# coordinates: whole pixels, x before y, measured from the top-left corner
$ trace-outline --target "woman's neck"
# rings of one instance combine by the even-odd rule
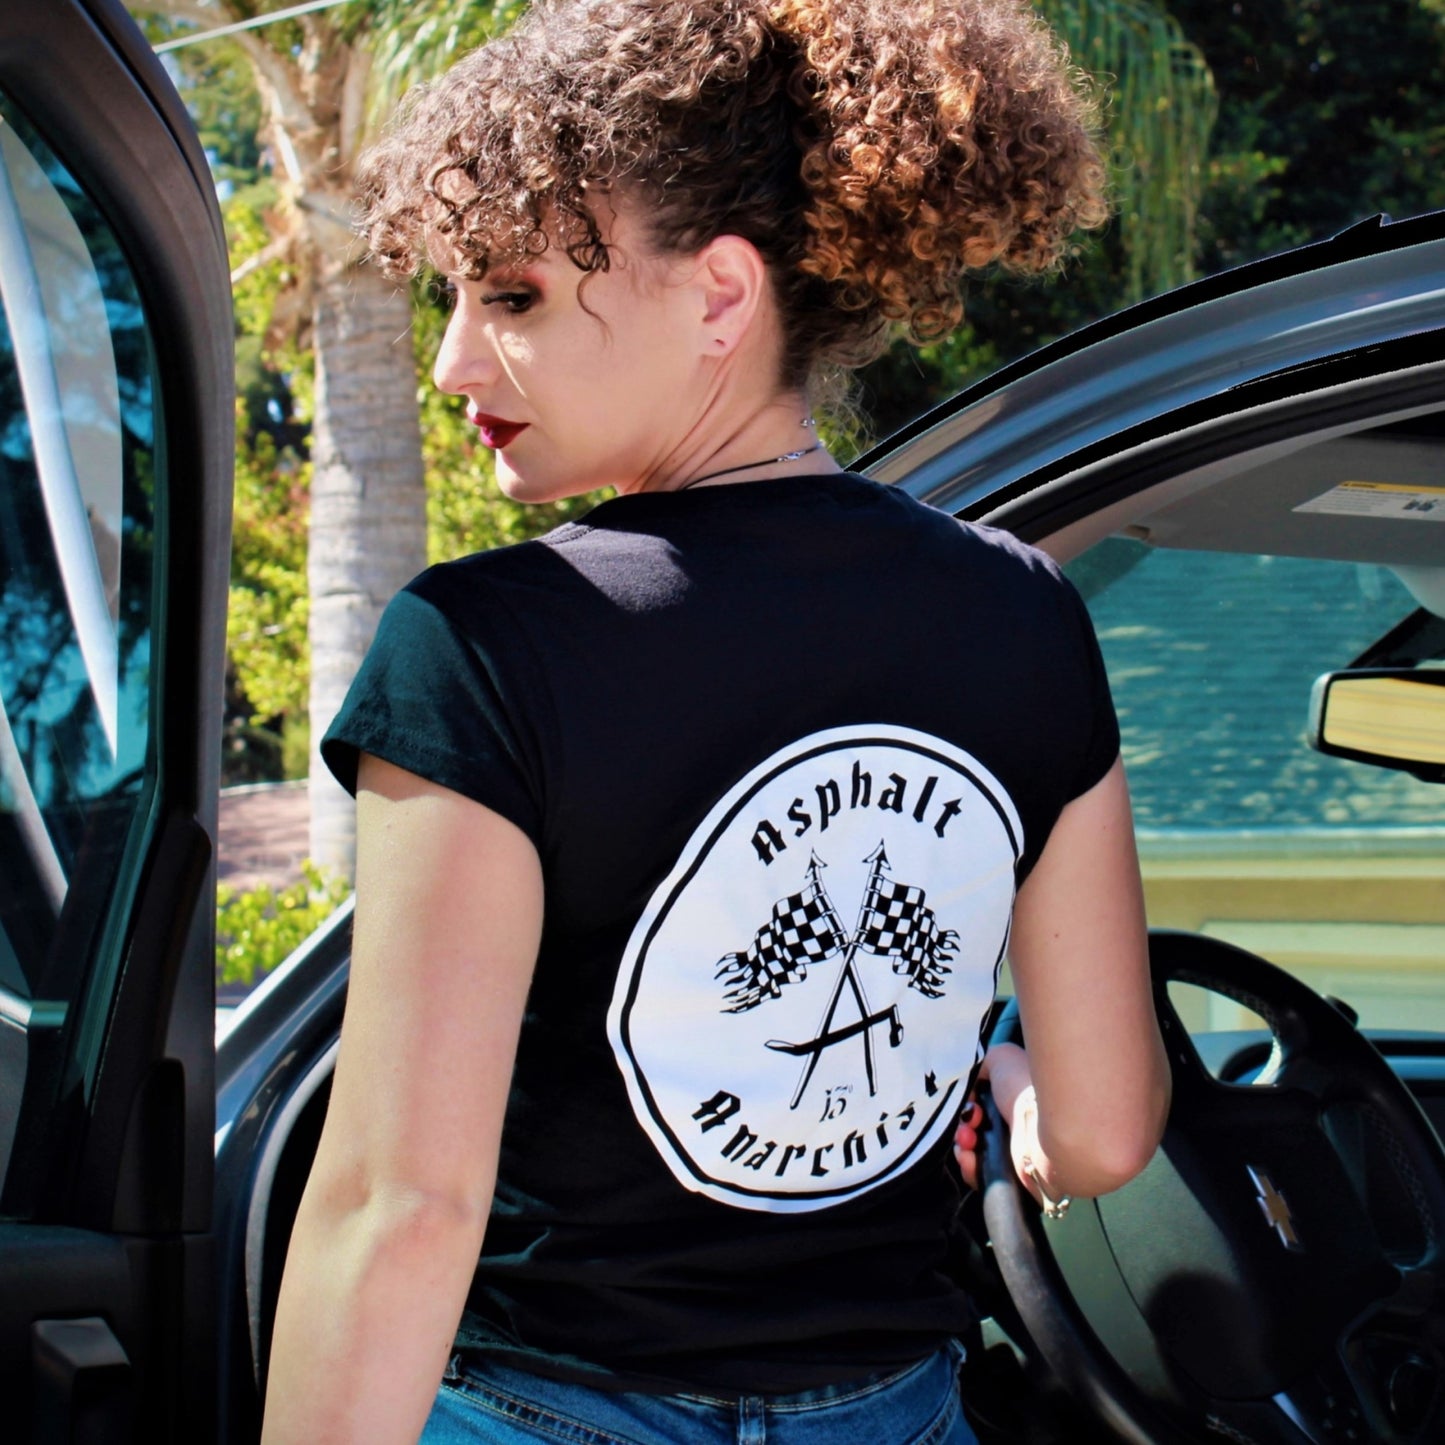
[[[787,396],[762,409],[744,425],[732,429],[719,441],[689,448],[665,478],[660,477],[643,486],[642,490],[674,491],[763,480],[792,475],[842,471],[817,435],[816,424],[802,396]]]

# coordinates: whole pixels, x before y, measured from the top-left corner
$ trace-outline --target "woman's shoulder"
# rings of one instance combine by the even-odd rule
[[[962,518],[915,498],[898,486],[879,487],[888,494],[912,524],[931,534],[939,545],[956,553],[968,567],[994,569],[1021,579],[1030,578],[1045,586],[1063,581],[1064,575],[1057,561],[1041,548],[1022,539],[1006,529]]]
[[[496,594],[512,586],[531,583],[554,568],[553,544],[578,530],[574,524],[568,523],[542,536],[478,551],[433,563],[407,583],[401,594],[427,602],[446,612],[459,601],[481,593]]]
[[[1027,542],[1008,530],[986,524],[953,518],[955,525],[965,536],[969,544],[977,548],[981,555],[992,557],[1001,567],[1017,569],[1044,582],[1061,580],[1064,575],[1059,563],[1047,552],[1037,545]]]

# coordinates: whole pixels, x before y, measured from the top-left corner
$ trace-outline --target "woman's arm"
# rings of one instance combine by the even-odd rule
[[[538,947],[542,915],[541,868],[534,846],[515,825],[485,807],[373,757],[363,756],[359,777],[356,924],[347,1006],[327,1119],[292,1235],[271,1348],[264,1445],[385,1445],[416,1440],[429,1412],[465,1301],[491,1206],[501,1129],[520,1025]]]
[[[1142,893],[1123,763],[1118,761],[1095,787],[1066,806],[1016,901],[1009,956],[1028,1051],[1006,1044],[989,1050],[985,1069],[1002,1115],[1010,1123],[1012,1155],[1022,1179],[1026,1157],[1048,1197],[1094,1196],[1122,1186],[1146,1165],[1160,1139],[1169,1106],[1170,1076],[1151,995]],[[964,1170],[972,1181],[974,1132],[967,1119],[958,1138]]]

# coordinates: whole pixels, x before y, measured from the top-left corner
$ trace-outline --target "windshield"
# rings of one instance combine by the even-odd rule
[[[1166,549],[1112,537],[1080,556],[1066,569],[1087,600],[1110,674],[1132,793],[1151,925],[1199,932],[1243,946],[1296,973],[1318,991],[1347,1001],[1369,1027],[1445,1031],[1445,1004],[1437,976],[1444,966],[1445,789],[1400,773],[1319,754],[1306,744],[1310,691],[1316,676],[1346,665],[1417,607],[1388,567],[1302,558]],[[1201,1026],[1220,1029],[1250,1026],[1249,1018],[1230,1000],[1210,996]]]

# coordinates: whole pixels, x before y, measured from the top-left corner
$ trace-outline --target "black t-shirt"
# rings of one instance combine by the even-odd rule
[[[494,1209],[470,1298],[468,1328],[517,1365],[605,1384],[767,1393],[800,1390],[919,1359],[969,1321],[967,1300],[940,1268],[959,1187],[948,1147],[1007,940],[1012,901],[1064,805],[1100,780],[1120,742],[1101,661],[1082,602],[1048,558],[1003,533],[962,524],[889,488],[846,473],[615,498],[544,538],[429,569],[394,600],[322,754],[351,790],[365,750],[478,801],[514,821],[537,845],[545,877],[545,923],[506,1116]]]

